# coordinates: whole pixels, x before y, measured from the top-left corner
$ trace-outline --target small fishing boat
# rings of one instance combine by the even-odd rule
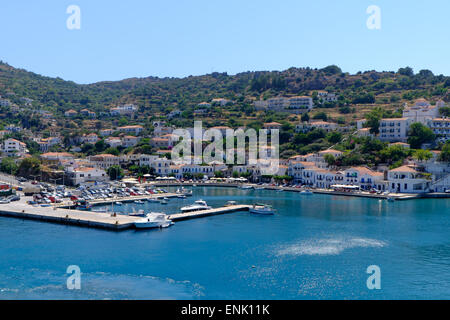
[[[113,204],[120,206],[122,205],[122,202],[116,202]]]
[[[309,190],[305,189],[306,190],[303,190],[299,193],[302,195],[311,195],[314,193]]]
[[[166,200],[162,200],[161,199],[160,204],[165,205],[169,204],[168,203],[168,201]]]
[[[226,207],[231,206],[237,205],[237,202],[235,201],[228,201],[225,206],[228,206]]]
[[[395,198],[391,197],[387,197],[386,199],[388,200],[386,201],[393,202],[395,201]]]
[[[161,228],[166,228],[174,224],[171,220],[167,218],[166,214],[162,213],[150,213],[145,216],[145,218],[135,221],[134,224],[137,229],[142,229]]]
[[[277,189],[276,192],[284,192],[284,189]]]
[[[143,204],[145,203],[141,200],[137,200],[135,201],[134,202],[134,203],[139,204]]]
[[[249,209],[250,213],[262,215],[272,215],[276,212],[275,211],[272,207],[272,206],[265,204],[255,204]]]
[[[156,198],[148,198],[147,201],[150,202],[158,202],[160,201]]]
[[[239,189],[246,190],[254,189],[254,187],[250,185],[242,185],[238,187]]]

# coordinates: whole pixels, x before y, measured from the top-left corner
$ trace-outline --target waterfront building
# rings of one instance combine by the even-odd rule
[[[431,182],[431,177],[423,172],[418,172],[414,166],[405,165],[398,168],[388,171],[389,191],[393,192],[402,193],[421,193],[428,192],[430,188]]]
[[[384,173],[374,171],[366,167],[361,166],[357,167],[353,167],[343,170],[344,176],[343,180],[344,184],[353,185],[358,185],[361,189],[365,190],[369,190],[373,188],[384,191],[387,186],[384,177]]]
[[[109,178],[105,170],[99,168],[91,167],[76,167],[78,168],[69,167],[66,171],[68,180],[74,185],[79,185],[84,183],[95,182],[95,183],[108,181]]]

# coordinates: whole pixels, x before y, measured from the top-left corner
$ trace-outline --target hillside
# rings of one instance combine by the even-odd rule
[[[23,97],[34,99],[32,106],[53,111],[57,116],[72,108],[76,110],[86,108],[96,112],[102,112],[113,106],[123,103],[134,103],[140,106],[141,115],[153,115],[159,112],[163,114],[175,108],[190,110],[198,103],[220,97],[235,100],[235,106],[230,111],[246,110],[248,117],[252,112],[252,101],[279,95],[298,95],[309,94],[315,90],[326,90],[337,93],[340,97],[337,104],[326,106],[331,115],[354,113],[369,109],[375,104],[393,108],[399,107],[405,102],[422,97],[426,98],[433,102],[439,99],[450,101],[448,90],[450,86],[450,78],[442,75],[437,76],[425,69],[415,74],[410,68],[403,68],[395,72],[385,72],[369,71],[352,74],[345,73],[335,66],[330,66],[322,69],[300,68],[293,68],[283,71],[244,72],[234,75],[223,73],[216,73],[200,76],[192,76],[184,78],[159,78],[155,77],[133,78],[112,82],[102,82],[86,85],[82,85],[56,78],[45,77],[25,70],[12,67],[5,63],[0,63],[0,95],[16,103]]]

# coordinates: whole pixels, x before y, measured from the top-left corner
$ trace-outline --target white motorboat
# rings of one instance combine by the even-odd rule
[[[145,216],[145,217],[134,222],[135,227],[139,229],[163,228],[166,228],[174,224],[170,219],[168,219],[166,214],[162,213],[150,213]]]
[[[255,204],[249,209],[250,213],[262,215],[272,215],[276,212],[275,211],[272,207],[272,206],[264,204]]]
[[[237,202],[235,201],[228,201],[225,206],[233,206],[237,205]]]
[[[314,193],[309,190],[305,189],[306,190],[302,190],[300,193],[300,194],[305,195],[311,195]]]
[[[207,205],[206,201],[202,200],[196,200],[194,204],[187,206],[183,207],[180,209],[182,213],[205,210],[211,209],[211,207]]]
[[[168,201],[163,199],[163,200],[160,201],[160,204],[165,205],[169,204],[168,203]]]
[[[113,204],[120,206],[122,205],[122,202],[116,202]]]
[[[156,198],[148,198],[147,201],[150,202],[158,202],[160,201]]]
[[[250,185],[242,185],[237,188],[245,190],[254,189],[254,187]]]
[[[136,200],[135,202],[134,200],[134,203],[139,204],[144,204],[144,202],[140,200]]]

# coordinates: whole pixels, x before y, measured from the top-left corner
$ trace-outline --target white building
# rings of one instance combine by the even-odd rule
[[[282,112],[298,113],[302,113],[310,111],[313,107],[313,102],[311,97],[305,96],[295,96],[290,98],[286,97],[277,97],[271,98],[265,101],[255,101],[254,106],[258,109],[264,109]]]
[[[2,145],[2,152],[9,154],[15,153],[19,155],[27,153],[28,151],[26,147],[26,144],[18,140],[10,138],[5,140]]]
[[[421,193],[428,192],[431,183],[431,179],[427,179],[423,172],[418,172],[414,167],[405,165],[395,169],[388,171],[389,191],[397,193]]]
[[[136,105],[132,104],[124,104],[126,105],[119,106],[115,108],[110,109],[110,112],[111,116],[129,115],[133,115],[138,109],[138,108]]]
[[[83,183],[90,182],[97,182],[108,181],[109,178],[105,170],[97,168],[89,167],[76,167],[78,168],[69,167],[66,171],[70,180],[73,185],[79,185]]]
[[[320,102],[333,102],[337,101],[337,97],[335,93],[330,93],[326,91],[322,90],[318,91],[317,92],[317,96]]]
[[[450,118],[444,118],[435,118],[428,120],[428,125],[437,137],[437,141],[445,142],[450,139]]]
[[[384,173],[380,172],[374,171],[366,167],[360,166],[358,167],[354,167],[344,170],[344,176],[343,183],[350,185],[356,185],[363,189],[367,190],[373,188],[380,190],[386,190],[386,184],[384,178]]]
[[[419,122],[423,124],[427,124],[430,119],[437,118],[439,115],[439,108],[440,104],[433,106],[425,99],[418,99],[413,106],[406,105],[403,111],[403,118],[411,119],[411,122]]]
[[[410,124],[414,122],[408,118],[388,118],[386,119],[381,119],[379,127],[379,139],[383,141],[396,142],[394,141],[407,142],[408,132]]]
[[[129,125],[131,126],[127,126],[119,127],[118,130],[123,133],[132,134],[138,135],[141,134],[144,129],[142,126],[138,125]]]
[[[114,155],[110,154],[100,154],[98,155],[90,156],[89,159],[90,163],[99,168],[101,168],[105,170],[112,166],[116,166],[120,165],[120,158]]]

